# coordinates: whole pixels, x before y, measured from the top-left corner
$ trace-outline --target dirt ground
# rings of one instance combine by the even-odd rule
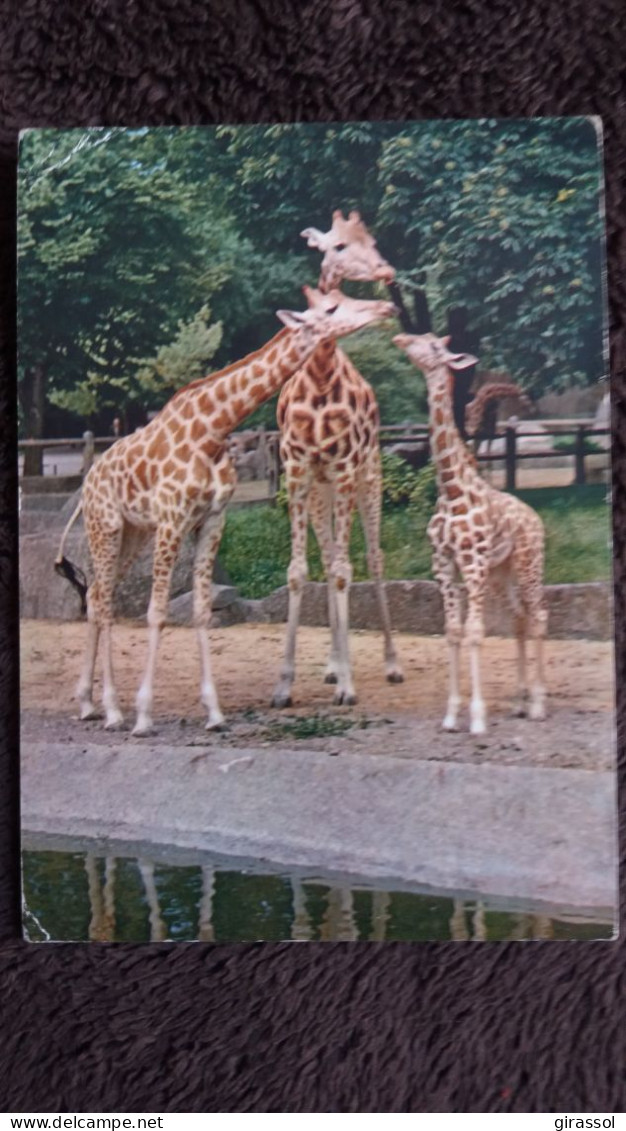
[[[284,625],[246,624],[211,631],[212,653],[220,700],[228,725],[223,733],[206,732],[199,696],[199,667],[195,637],[191,628],[173,627],[164,630],[156,680],[154,714],[157,740],[170,746],[246,747],[268,745],[292,748],[298,744],[336,754],[388,751],[391,756],[432,760],[603,769],[612,768],[613,648],[609,642],[547,641],[548,720],[534,723],[509,715],[515,680],[515,646],[512,640],[489,637],[484,646],[484,691],[489,713],[488,734],[477,738],[468,734],[467,708],[459,717],[463,730],[454,735],[441,732],[447,687],[447,658],[444,638],[398,635],[397,644],[406,679],[402,685],[387,685],[383,674],[381,637],[376,632],[352,631],[351,646],[358,705],[338,708],[332,705],[333,688],[321,682],[328,649],[328,630],[303,626],[298,639],[298,666],[292,708],[279,712],[268,707],[282,652]],[[129,730],[107,733],[99,721],[78,723],[74,695],[85,639],[85,623],[25,620],[21,627],[21,697],[23,738],[38,741],[87,741],[118,748],[131,739],[133,705],[147,648],[145,627],[135,622],[120,622],[113,633],[116,679]],[[465,662],[463,692],[467,697],[469,681]]]

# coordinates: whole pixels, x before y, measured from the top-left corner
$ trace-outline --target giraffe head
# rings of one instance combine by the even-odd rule
[[[341,337],[360,329],[372,323],[392,317],[397,313],[396,307],[390,301],[356,299],[346,296],[336,289],[326,293],[304,285],[303,290],[309,306],[305,312],[282,310],[277,311],[277,316],[288,329],[301,332],[310,336],[311,340],[319,341]]]
[[[448,348],[450,336],[439,338],[435,334],[414,335],[402,333],[395,336],[392,340],[399,348],[404,349],[413,363],[424,372],[428,383],[429,378],[444,367],[455,370],[461,370],[477,364],[477,360],[473,355],[464,353],[452,353]]]
[[[358,212],[352,210],[346,220],[339,209],[333,213],[333,225],[326,234],[314,228],[308,228],[301,232],[301,236],[307,239],[308,246],[317,248],[324,253],[319,283],[320,289],[326,292],[337,286],[345,279],[356,281],[382,281],[389,284],[395,280],[395,271],[378,252],[375,241],[367,229]]]

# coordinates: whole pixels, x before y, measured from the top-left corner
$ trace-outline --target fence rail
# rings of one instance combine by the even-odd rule
[[[543,427],[541,432],[525,430],[523,425],[508,424],[497,427],[493,435],[486,439],[490,449],[494,440],[504,440],[504,450],[494,452],[490,450],[479,452],[476,456],[479,463],[504,463],[506,490],[516,490],[518,464],[522,461],[551,459],[570,456],[574,457],[575,485],[582,485],[587,481],[586,458],[595,453],[588,451],[587,440],[611,435],[609,427],[599,427],[592,421],[551,420],[538,422]],[[104,450],[115,442],[116,436],[95,437],[90,431],[79,438],[31,440],[18,440],[18,449],[22,452],[29,450],[75,450],[83,453],[80,474],[85,475],[91,466],[97,452]],[[413,425],[407,424],[381,426],[380,440],[383,450],[393,445],[410,444],[427,456],[429,449],[429,425],[420,423]],[[266,478],[268,482],[268,498],[273,499],[277,494],[282,468],[279,449],[280,432],[259,430],[259,443],[265,446]],[[571,448],[556,450],[550,448],[521,452],[519,442],[526,439],[557,438],[561,439],[572,436]],[[608,451],[602,450],[606,456],[608,465]]]

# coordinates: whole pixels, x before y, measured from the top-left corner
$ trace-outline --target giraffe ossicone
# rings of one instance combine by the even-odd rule
[[[438,338],[433,334],[417,335],[399,334],[393,340],[425,374],[429,403],[431,454],[436,470],[438,493],[437,507],[427,529],[433,552],[433,570],[442,592],[450,668],[450,688],[443,728],[456,731],[460,705],[459,678],[460,646],[463,634],[462,599],[459,577],[465,582],[468,607],[465,632],[469,648],[472,691],[470,706],[470,730],[475,736],[486,732],[486,710],[480,684],[480,657],[484,634],[484,605],[488,581],[504,586],[514,615],[518,660],[518,688],[513,712],[537,720],[545,718],[545,691],[543,671],[543,641],[548,626],[543,584],[544,527],[537,513],[516,497],[491,487],[479,474],[473,457],[464,443],[454,421],[452,398],[453,371],[476,363],[474,356],[450,353],[447,338]],[[526,638],[535,640],[535,672],[528,692],[526,676]]]
[[[311,290],[306,311],[278,311],[285,327],[261,349],[219,372],[193,382],[176,392],[152,421],[137,432],[118,440],[93,464],[85,479],[81,500],[64,531],[55,565],[79,588],[74,567],[63,556],[66,536],[82,510],[94,575],[87,592],[87,646],[77,692],[82,720],[97,717],[92,694],[95,665],[100,637],[103,645],[103,701],[107,728],[114,729],[124,725],[113,674],[111,636],[115,584],[154,534],[153,580],[148,613],[148,658],[136,701],[137,715],[134,733],[141,736],[151,731],[154,676],[160,635],[166,619],[172,572],[184,537],[193,532],[196,542],[193,572],[193,613],[201,661],[201,699],[208,712],[207,728],[220,728],[224,722],[211,669],[208,629],[211,617],[212,571],[223,528],[226,506],[235,488],[236,476],[228,451],[228,434],[256,408],[270,398],[303,364],[321,341],[357,330],[396,312],[391,302],[352,299],[335,290],[326,296]]]
[[[395,270],[382,256],[378,250],[374,238],[368,230],[357,211],[352,211],[346,220],[341,210],[334,210],[332,228],[327,233],[315,228],[306,228],[299,234],[307,240],[308,246],[322,251],[323,255],[318,286],[323,292],[338,286],[344,279],[355,281],[381,281],[388,284],[395,280]]]

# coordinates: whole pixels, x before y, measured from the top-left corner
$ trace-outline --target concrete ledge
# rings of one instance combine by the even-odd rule
[[[552,639],[577,638],[601,640],[611,639],[613,634],[610,585],[602,582],[545,586],[549,613],[548,634]],[[444,634],[443,605],[437,584],[433,581],[419,580],[394,580],[385,582],[393,630],[417,633],[423,635]],[[357,629],[376,629],[380,623],[374,583],[360,582],[352,585],[350,591],[350,625]],[[287,622],[288,589],[285,585],[263,599],[247,602],[246,620],[261,622]],[[304,588],[301,613],[301,623],[313,626],[328,626],[326,586],[322,583],[308,582]],[[513,629],[509,609],[501,596],[493,592],[486,605],[486,629],[489,636],[509,636]]]
[[[438,763],[374,754],[336,756],[304,749],[223,749],[213,746],[173,749],[147,743],[128,743],[116,751],[90,743],[24,743],[22,750],[22,827],[28,832],[173,846],[356,874],[373,879],[393,877],[440,890],[498,896],[571,910],[612,913],[617,896],[617,862],[615,774],[598,772]]]

